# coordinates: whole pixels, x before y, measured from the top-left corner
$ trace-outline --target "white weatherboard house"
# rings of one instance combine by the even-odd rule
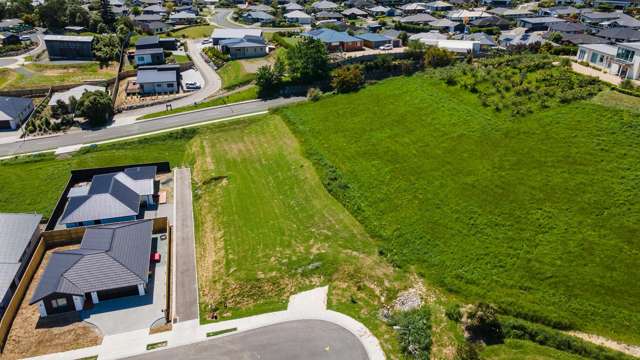
[[[603,72],[618,76],[623,79],[629,79],[636,80],[640,78],[640,42],[632,42],[628,43],[619,43],[614,45],[602,44],[586,44],[580,45],[576,57],[577,61],[587,62],[591,65],[598,68]]]

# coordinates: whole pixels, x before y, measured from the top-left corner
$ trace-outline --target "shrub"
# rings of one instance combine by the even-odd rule
[[[365,81],[364,76],[359,66],[355,65],[349,66],[344,66],[337,69],[333,72],[332,77],[331,84],[334,89],[339,93],[345,93],[355,91],[359,89],[363,86]]]
[[[431,316],[429,309],[425,307],[397,313],[392,316],[390,323],[396,329],[402,352],[409,357],[416,359],[429,359],[429,355],[432,343],[431,332],[432,331]]]
[[[455,58],[453,54],[449,51],[445,49],[441,49],[436,47],[429,47],[425,50],[424,59],[425,66],[436,68],[450,65],[454,62]]]
[[[445,315],[451,320],[455,322],[459,322],[461,320],[462,316],[460,306],[461,305],[457,303],[453,303],[448,305],[445,309]]]
[[[315,102],[319,100],[322,94],[322,92],[317,88],[309,88],[307,92],[307,99],[308,99]]]
[[[287,69],[289,74],[293,80],[305,83],[311,82],[325,78],[329,71],[329,58],[324,44],[318,40],[306,36],[305,38],[287,51],[286,55]]]
[[[480,360],[480,357],[477,344],[470,342],[466,341],[457,345],[456,349],[455,360]]]
[[[203,49],[203,51],[216,67],[220,68],[222,66],[228,61],[229,61],[229,57],[228,55],[223,53],[218,49],[215,47],[207,47]]]
[[[497,310],[493,305],[481,302],[472,307],[467,314],[467,321],[466,328],[469,333],[472,340],[479,340],[489,344],[495,344],[503,342],[504,335],[499,321],[497,317]]]
[[[630,79],[625,79],[620,83],[619,87],[626,90],[635,90],[636,87]]]
[[[107,92],[98,90],[91,92],[88,91],[84,93],[79,100],[77,106],[77,111],[79,115],[86,118],[92,126],[99,126],[105,124],[112,117],[113,113],[111,98]]]
[[[563,351],[575,354],[587,358],[602,360],[630,360],[634,358],[621,353],[593,344],[572,336],[564,334],[558,331],[542,325],[536,324],[510,317],[505,316],[500,318],[503,333],[509,338],[532,341],[541,345],[551,347]]]

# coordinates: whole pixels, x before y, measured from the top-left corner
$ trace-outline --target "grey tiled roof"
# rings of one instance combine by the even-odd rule
[[[18,119],[20,113],[26,111],[24,110],[32,106],[33,100],[29,98],[14,97],[10,97],[0,96],[0,120],[14,120]]]
[[[87,194],[83,195],[79,192],[70,193],[66,207],[60,219],[60,224],[76,223],[85,221],[98,220],[137,215],[140,207],[140,196],[154,194],[155,166],[143,169],[134,168],[124,172],[103,174],[94,176]],[[132,178],[129,174],[137,178]]]
[[[19,262],[21,256],[37,228],[42,216],[38,214],[14,214],[2,213],[0,216],[0,263],[12,263]]]
[[[142,284],[147,285],[152,239],[153,220],[142,220],[132,222],[104,225],[87,228],[79,249],[62,251],[53,253],[31,300],[34,303],[51,294],[58,293],[77,295],[83,295],[90,292],[114,289]]]

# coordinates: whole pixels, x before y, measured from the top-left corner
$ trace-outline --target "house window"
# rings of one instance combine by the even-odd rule
[[[51,301],[51,304],[54,309],[60,307],[68,306],[67,305],[67,299],[65,298],[58,298],[60,299],[55,299]]]
[[[598,57],[599,54],[594,52],[591,54],[590,61],[592,63],[597,63]]]
[[[578,55],[578,60],[580,61],[584,60],[584,59],[586,55],[586,51],[584,49],[580,49]]]
[[[144,60],[145,60],[143,56],[139,56],[137,59],[137,62],[144,62]]]
[[[635,51],[624,48],[618,48],[616,57],[619,59],[630,62],[632,61],[635,55]]]

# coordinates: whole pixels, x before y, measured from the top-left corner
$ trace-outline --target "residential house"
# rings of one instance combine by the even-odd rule
[[[343,19],[343,17],[340,13],[327,11],[320,11],[314,15],[316,21],[333,20],[339,21]]]
[[[619,66],[619,70],[614,73],[624,79],[631,79],[636,80],[640,78],[640,42],[626,42],[617,44],[617,51],[615,61]]]
[[[431,22],[438,20],[438,19],[429,14],[425,13],[421,13],[419,14],[411,15],[401,18],[400,21],[401,23],[410,24],[422,25],[426,25]]]
[[[522,45],[543,44],[548,41],[542,37],[541,33],[537,32],[528,32],[526,28],[519,27],[507,31],[503,31],[500,35],[498,40],[500,45],[504,47],[517,46]]]
[[[179,74],[180,66],[178,65],[166,64],[168,65],[150,65],[140,66],[137,71],[136,82],[138,86],[138,92],[143,95],[158,94],[177,93],[179,90],[180,75]]]
[[[549,24],[548,29],[549,32],[556,32],[568,34],[583,34],[588,31],[588,27],[583,24],[579,23],[570,22],[562,22]]]
[[[447,40],[448,36],[444,34],[439,33],[437,30],[433,30],[433,31],[414,34],[409,37],[409,40],[412,41],[416,40],[430,46],[437,46],[438,42],[442,40]]]
[[[150,22],[145,22],[140,24],[139,26],[145,31],[155,34],[165,33],[171,30],[172,26],[162,21],[148,21]],[[157,16],[155,15],[149,15],[152,16]]]
[[[326,0],[322,0],[316,2],[311,5],[312,9],[317,12],[322,11],[333,11],[339,9],[339,5],[333,2]]]
[[[507,29],[511,27],[511,22],[507,20],[497,16],[489,16],[491,17],[486,17],[473,20],[469,22],[470,27],[471,26],[482,28],[493,27],[497,27],[503,30]]]
[[[556,23],[562,22],[566,22],[566,20],[560,18],[550,17],[532,17],[530,18],[522,18],[518,19],[518,26],[527,29],[527,31],[544,31],[548,30],[549,26]]]
[[[488,12],[507,19],[517,20],[518,19],[528,17],[534,17],[537,15],[532,12],[527,10],[521,9],[515,9],[499,7],[499,8],[490,9]]]
[[[69,105],[72,97],[79,100],[85,92],[106,91],[106,88],[102,86],[88,85],[80,85],[64,91],[58,91],[53,94],[48,102],[48,106],[56,106],[59,101],[62,101],[64,104]]]
[[[350,35],[345,32],[339,32],[332,29],[324,28],[319,28],[300,34],[303,36],[307,36],[319,40],[324,43],[329,51],[346,51],[344,52],[362,50],[363,46],[363,40]]]
[[[95,305],[102,301],[114,298],[137,295],[141,296],[145,295],[149,281],[152,244],[153,220],[134,221],[86,228],[79,249],[56,251],[52,254],[29,304],[37,304],[41,317],[61,313],[82,310],[87,301]]]
[[[461,23],[452,21],[448,19],[439,19],[428,23],[429,26],[438,30],[453,33],[453,32],[462,31],[464,30],[464,25]]]
[[[20,36],[14,33],[8,32],[0,32],[0,45],[5,46],[11,45],[15,45],[20,43]]]
[[[490,17],[494,15],[482,10],[453,10],[448,12],[446,16],[449,20],[456,21],[463,21],[461,22],[471,21],[486,17]]]
[[[283,6],[284,10],[290,12],[295,11],[299,11],[304,10],[304,7],[294,2],[289,2],[291,3],[288,3]]]
[[[608,13],[604,12],[587,11],[583,11],[580,16],[580,21],[586,25],[595,28],[620,27],[627,27],[633,29],[640,29],[640,21],[628,15],[621,12],[612,12]]]
[[[44,40],[47,50],[49,59],[53,61],[56,60],[89,60],[93,59],[92,46],[93,36],[76,36],[54,35],[45,35]]]
[[[242,15],[242,17],[246,22],[253,23],[266,24],[271,23],[275,21],[275,17],[263,11],[251,11]]]
[[[587,62],[591,65],[598,68],[603,71],[608,73],[613,70],[614,73],[618,71],[618,65],[615,61],[618,50],[617,46],[606,44],[580,44],[576,58],[580,62]]]
[[[3,315],[20,281],[37,245],[40,235],[40,228],[39,224],[42,219],[42,215],[36,214],[0,213],[0,246],[2,250],[0,253],[0,318]]]
[[[178,13],[183,12],[191,13],[195,15],[198,15],[199,13],[198,8],[191,5],[181,5],[183,6],[178,6],[174,8],[174,13]]]
[[[605,44],[609,43],[609,41],[600,37],[594,36],[589,34],[579,33],[569,33],[557,32],[561,37],[560,44],[572,45],[591,44]],[[547,39],[552,33],[548,33],[546,36]]]
[[[262,37],[247,35],[242,38],[237,38],[222,40],[218,43],[222,52],[228,53],[231,59],[235,59],[266,56],[268,52],[266,41]]]
[[[635,3],[633,0],[593,0],[592,6],[596,8],[600,7],[602,5],[607,5],[613,8],[620,9],[624,9],[631,6]]]
[[[474,41],[479,43],[480,47],[480,51],[488,51],[491,49],[496,47],[497,45],[492,36],[482,32],[477,33],[467,34],[460,34],[454,37],[455,40],[459,40]]]
[[[142,13],[146,15],[156,15],[165,16],[168,12],[168,10],[164,7],[160,5],[152,5],[146,7],[142,9]]]
[[[246,28],[239,29],[223,28],[215,28],[212,33],[211,37],[213,45],[218,45],[220,41],[230,39],[240,39],[246,36],[251,36],[262,37],[262,30],[258,29]]]
[[[14,32],[18,32],[25,28],[25,24],[22,20],[13,18],[14,19],[6,19],[0,20],[0,31],[5,32],[5,31]]]
[[[426,3],[410,3],[402,6],[400,8],[404,14],[413,14],[424,13],[426,10]]]
[[[492,7],[510,7],[512,4],[512,0],[481,0],[480,3],[482,5]]]
[[[434,45],[439,48],[447,50],[451,52],[463,54],[479,54],[481,49],[479,41],[455,40],[440,40]]]
[[[164,54],[164,50],[161,48],[146,48],[144,49],[136,49],[134,57],[135,58],[135,62],[137,66],[148,65],[155,65],[164,64],[165,60]]]
[[[348,9],[343,11],[341,14],[345,17],[349,19],[355,19],[361,17],[367,17],[368,13],[364,11],[357,8],[350,8]]]
[[[624,28],[619,27],[615,28],[611,28],[600,30],[596,35],[611,42],[633,42],[640,41],[640,32],[629,28]]]
[[[394,15],[394,12],[392,8],[383,6],[376,6],[368,9],[368,11],[372,16],[377,17],[386,16],[390,16]]]
[[[392,46],[397,45],[397,42],[394,44],[394,39],[381,34],[373,33],[364,33],[360,34],[353,35],[357,38],[362,40],[365,47],[372,49],[377,49],[382,46],[386,45],[391,44]]]
[[[138,38],[135,44],[135,47],[137,50],[142,49],[150,49],[161,48],[168,51],[171,50],[177,50],[177,46],[178,42],[175,38],[161,38],[156,35],[152,36],[145,36]]]
[[[443,1],[434,1],[425,4],[426,8],[426,10],[430,12],[443,11],[449,11],[453,9],[453,5],[447,2]]]
[[[285,14],[284,17],[285,18],[287,22],[292,23],[303,25],[311,24],[312,20],[311,16],[303,12],[298,10],[295,10]]]
[[[176,12],[171,14],[169,17],[169,22],[172,24],[180,25],[184,25],[193,24],[197,22],[197,17],[195,13],[187,11],[179,11],[181,12]]]
[[[33,100],[28,98],[0,96],[0,130],[14,130],[20,127],[20,126],[29,116],[34,109]]]
[[[67,196],[67,202],[64,210],[58,222],[68,228],[135,220],[145,206],[155,205],[154,196],[156,192],[156,184],[155,180],[156,166],[139,167],[128,168],[121,172],[117,172],[97,175],[93,177],[90,183],[71,188]],[[137,75],[140,76],[140,69]]]
[[[543,16],[562,17],[562,18],[576,16],[580,14],[581,10],[577,8],[570,6],[557,6],[549,8],[541,8],[537,11],[539,16]]]

